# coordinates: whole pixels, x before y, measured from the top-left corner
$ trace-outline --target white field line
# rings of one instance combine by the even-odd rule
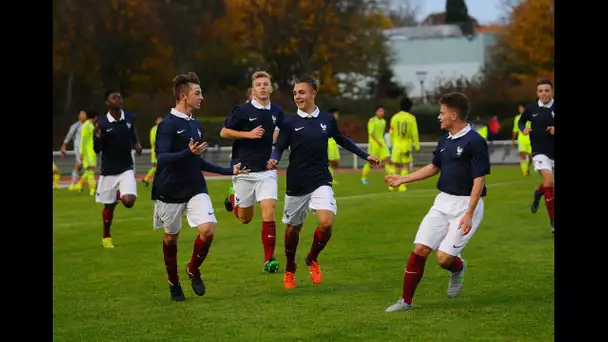
[[[409,198],[432,197],[436,196],[438,192],[434,187],[433,189],[412,189],[404,193],[394,192],[396,193],[383,192],[345,196],[337,196],[336,200],[342,201],[347,200],[353,200],[365,198],[382,197],[393,197],[396,195],[402,198]],[[68,227],[86,225],[99,223],[99,220],[90,220],[88,221],[72,221],[68,222],[54,223],[54,227]],[[148,220],[152,222],[152,218],[150,214],[145,216],[134,216],[123,218],[114,219],[113,222],[120,222],[135,221]],[[487,184],[488,188],[507,186],[515,184],[523,183],[523,181],[513,181],[509,182],[503,182]],[[215,211],[226,210],[222,207],[220,208],[214,208]],[[281,198],[277,202],[283,202]]]

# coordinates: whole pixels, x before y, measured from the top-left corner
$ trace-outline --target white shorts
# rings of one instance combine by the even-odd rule
[[[137,186],[133,170],[128,170],[118,175],[101,175],[97,183],[96,200],[97,203],[110,204],[114,203],[118,200],[116,197],[116,190],[120,191],[121,195],[132,195],[137,196]]]
[[[217,223],[216,219],[211,201],[209,195],[205,193],[200,193],[191,198],[187,203],[167,203],[157,200],[155,201],[154,210],[153,223],[154,231],[163,227],[166,233],[174,235],[180,232],[182,224],[182,219],[185,211],[189,227],[197,227],[205,223]]]
[[[459,256],[464,248],[476,231],[483,218],[484,206],[484,200],[480,199],[475,210],[472,220],[472,228],[467,235],[463,235],[462,230],[458,229],[459,221],[463,216],[469,205],[470,196],[455,196],[441,192],[436,198],[432,207],[422,221],[420,225],[414,241],[415,244],[421,244],[429,247],[435,250],[440,250],[452,256]]]
[[[269,170],[267,171],[255,172],[248,174],[244,174],[233,176],[232,180],[233,184],[236,205],[242,208],[252,207],[254,204],[266,199],[272,199],[277,200],[278,186],[278,179],[276,170]]]
[[[543,154],[538,154],[534,156],[533,156],[532,160],[534,165],[534,170],[536,171],[547,170],[553,173],[554,167],[554,161]]]
[[[335,215],[337,215],[337,207],[332,187],[325,185],[316,189],[312,193],[301,196],[291,196],[285,195],[284,213],[282,220],[283,223],[293,226],[297,226],[303,223],[309,209],[314,214],[316,210],[329,210]]]

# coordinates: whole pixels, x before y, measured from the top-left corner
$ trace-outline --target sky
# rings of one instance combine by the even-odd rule
[[[487,24],[498,21],[502,14],[501,0],[466,0],[469,15],[477,19],[480,24]],[[419,8],[421,15],[421,19],[432,13],[441,12],[445,11],[445,4],[446,0],[407,0]],[[394,0],[394,4],[399,4],[400,0]]]

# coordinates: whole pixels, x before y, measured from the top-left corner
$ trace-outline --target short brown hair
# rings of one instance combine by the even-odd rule
[[[466,121],[470,111],[470,103],[468,98],[464,94],[460,93],[449,93],[442,96],[439,101],[441,105],[444,105],[458,113],[459,119]]]
[[[537,81],[537,86],[544,85],[549,85],[553,90],[553,83],[547,78],[542,78]]]
[[[188,73],[176,75],[173,80],[173,94],[175,99],[179,101],[180,94],[188,90],[192,83],[200,86],[200,82],[198,76],[193,72],[188,72]]]
[[[314,91],[317,91],[317,82],[311,75],[305,74],[295,80],[295,84],[302,83],[308,83]]]

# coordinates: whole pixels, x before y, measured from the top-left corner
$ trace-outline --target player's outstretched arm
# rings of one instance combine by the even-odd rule
[[[339,145],[350,152],[356,155],[365,160],[368,160],[369,154],[365,151],[361,149],[351,140],[343,135],[339,130],[337,126],[337,122],[333,119],[332,119],[330,135],[335,141]],[[381,143],[380,146],[384,146]]]
[[[61,147],[61,152],[65,153],[68,144],[75,138],[76,132],[80,124],[81,123],[77,122],[70,126],[70,127]]]
[[[250,170],[244,170],[240,168],[240,163],[232,167],[223,167],[212,163],[205,160],[206,159],[200,158],[200,164],[201,170],[217,174],[224,175],[232,175],[244,173],[248,173]]]
[[[401,176],[394,174],[385,176],[385,180],[386,184],[392,187],[397,187],[402,184],[410,183],[422,180],[429,178],[438,174],[440,170],[437,166],[433,164],[429,164],[412,173],[405,176]]]
[[[183,159],[193,157],[194,155],[189,147],[181,151],[177,152],[170,152],[171,144],[174,135],[176,131],[175,127],[167,120],[160,123],[157,132],[156,143],[156,147],[157,161],[159,165],[174,163]]]

